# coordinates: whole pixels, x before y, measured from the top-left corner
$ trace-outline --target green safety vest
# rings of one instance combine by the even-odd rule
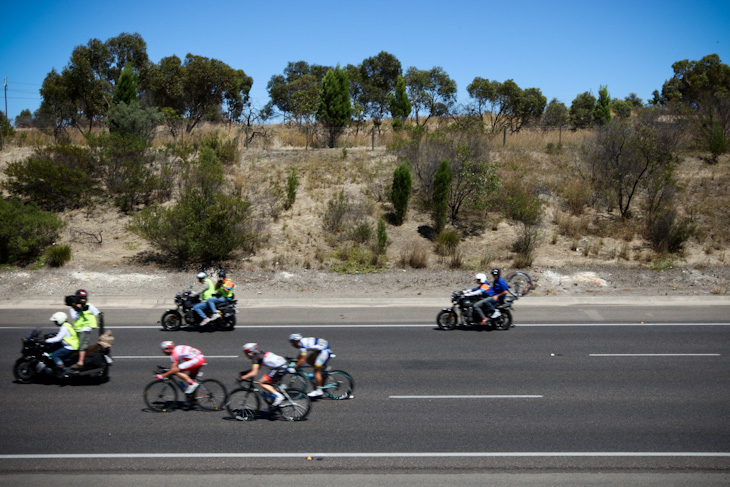
[[[229,279],[225,279],[225,280],[220,287],[218,287],[217,291],[220,296],[226,298],[230,298],[233,294],[233,290],[231,290],[234,286],[233,282]],[[231,289],[226,289],[226,287],[230,287]]]
[[[79,346],[79,339],[75,329],[70,323],[66,322],[62,324],[62,327],[67,329],[69,333],[69,336],[65,337],[62,341],[67,343],[73,350],[78,350]]]
[[[78,332],[79,331],[86,327],[90,327],[92,329],[97,329],[97,321],[96,317],[92,312],[88,311],[81,311],[79,317],[73,324],[74,329]]]
[[[205,282],[209,285],[208,289],[204,292],[202,293],[201,297],[201,301],[205,301],[209,298],[215,294],[215,288],[214,284],[211,279],[205,279]]]

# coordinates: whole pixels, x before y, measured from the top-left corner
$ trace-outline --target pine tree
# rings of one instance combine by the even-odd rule
[[[402,224],[405,218],[412,189],[412,179],[410,169],[402,163],[394,172],[392,189],[391,194],[391,200],[394,206],[396,225]]]
[[[317,120],[324,125],[329,135],[329,147],[334,148],[337,137],[341,134],[350,121],[352,112],[349,90],[349,81],[346,72],[338,66],[334,69],[328,70],[323,79],[319,100],[319,106],[317,112]]]
[[[121,102],[128,104],[137,100],[137,92],[138,74],[133,70],[131,62],[127,62],[124,67],[115,88],[115,90],[112,101],[113,104],[117,104]]]
[[[611,106],[610,108],[611,101],[607,86],[601,84],[599,91],[599,96],[594,111],[593,117],[596,124],[600,126],[608,124],[611,119]]]

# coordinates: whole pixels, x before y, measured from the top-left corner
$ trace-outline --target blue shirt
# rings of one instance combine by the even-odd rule
[[[494,280],[492,287],[494,292],[497,295],[509,289],[509,287],[506,281],[505,281],[501,276]]]

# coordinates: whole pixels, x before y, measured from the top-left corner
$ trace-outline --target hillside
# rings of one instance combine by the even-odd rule
[[[576,215],[568,211],[564,195],[571,182],[572,169],[583,134],[561,134],[565,150],[558,154],[548,154],[547,143],[556,142],[557,134],[533,132],[511,136],[504,147],[494,143],[490,156],[500,163],[500,176],[504,181],[517,180],[539,187],[545,213],[539,225],[539,243],[528,271],[541,282],[537,292],[547,294],[570,292],[570,286],[589,292],[607,290],[600,274],[613,276],[612,292],[641,289],[632,283],[632,276],[646,275],[643,286],[651,286],[652,275],[662,275],[658,294],[681,294],[694,280],[700,293],[726,294],[730,291],[727,254],[730,169],[726,158],[711,166],[695,154],[684,154],[677,173],[681,184],[682,211],[693,216],[699,229],[680,253],[668,255],[653,252],[636,224],[617,222],[615,216],[590,207]],[[226,170],[231,190],[250,199],[260,223],[261,240],[254,255],[238,255],[225,266],[247,276],[251,284],[274,280],[281,272],[313,276],[327,275],[328,266],[337,261],[337,249],[347,245],[341,237],[334,238],[323,229],[322,220],[329,201],[343,189],[356,209],[351,216],[353,225],[368,222],[374,229],[377,219],[391,211],[386,192],[397,162],[381,143],[372,151],[365,141],[361,146],[332,149],[314,149],[285,143],[280,135],[275,142],[239,148],[238,161]],[[471,231],[459,241],[457,259],[436,254],[434,243],[423,236],[423,229],[430,225],[430,216],[412,202],[406,221],[402,226],[387,225],[388,244],[386,274],[358,278],[338,277],[342,282],[371,281],[375,286],[387,276],[404,272],[423,276],[421,287],[442,276],[441,284],[456,285],[474,271],[497,267],[513,270],[514,254],[511,249],[520,227],[493,210],[484,214],[485,221],[481,231]],[[90,209],[65,213],[61,216],[68,224],[60,241],[72,245],[73,259],[66,270],[127,269],[131,272],[175,272],[149,263],[150,245],[125,229],[129,218],[109,206],[98,206]],[[296,168],[301,181],[292,210],[274,209],[270,196],[273,181],[282,186],[291,167]],[[0,153],[0,171],[9,162],[27,157],[32,148],[9,146]],[[414,270],[407,263],[414,252],[420,255],[423,269]],[[584,274],[585,282],[572,277],[592,271],[599,274]]]

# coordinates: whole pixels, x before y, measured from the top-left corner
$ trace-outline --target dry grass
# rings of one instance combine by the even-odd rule
[[[386,149],[394,134],[387,126],[375,134],[375,150],[372,149],[371,126],[359,131],[349,130],[334,149],[320,147],[321,139],[307,140],[307,132],[295,127],[273,126],[266,128],[266,136],[257,136],[247,149],[239,128],[204,126],[184,139],[191,144],[215,129],[223,139],[237,141],[239,157],[226,170],[232,192],[252,202],[261,232],[261,242],[248,264],[270,269],[280,269],[289,266],[323,269],[328,267],[333,250],[348,248],[348,234],[329,235],[322,224],[328,201],[344,189],[358,210],[347,222],[352,227],[368,223],[373,228],[379,218],[391,211],[387,193],[397,161]],[[508,134],[504,147],[501,133],[492,138],[492,159],[500,164],[498,171],[504,186],[530,188],[544,204],[545,215],[538,227],[541,237],[539,247],[527,258],[516,258],[510,248],[519,231],[517,225],[502,218],[497,207],[484,215],[485,229],[462,238],[457,251],[439,257],[435,243],[422,237],[418,227],[430,225],[430,216],[413,203],[403,227],[387,226],[389,244],[386,257],[391,266],[419,268],[455,268],[482,269],[494,267],[593,263],[603,261],[619,261],[661,266],[641,238],[641,219],[622,221],[602,208],[592,208],[589,204],[593,193],[575,171],[580,155],[579,149],[590,136],[590,132],[524,130],[516,134]],[[730,165],[725,155],[717,165],[709,166],[700,157],[686,156],[678,167],[677,180],[683,184],[676,198],[682,214],[690,216],[697,225],[698,232],[681,259],[689,264],[726,265],[730,232]],[[6,141],[6,147],[0,154],[0,170],[5,164],[18,147],[36,147],[51,143],[50,137],[35,130],[23,130],[23,136]],[[285,211],[282,206],[287,174],[292,167],[298,171],[300,183],[293,209]],[[154,143],[159,148],[172,141],[169,135],[163,133]],[[145,250],[144,244],[136,241],[127,254]],[[71,130],[72,142],[84,144],[81,135]],[[547,144],[560,145],[561,150],[548,153]],[[120,245],[129,244],[126,236],[120,239]]]

